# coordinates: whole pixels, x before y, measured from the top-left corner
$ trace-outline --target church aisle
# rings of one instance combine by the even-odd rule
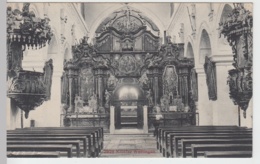
[[[106,134],[104,140],[104,149],[102,150],[100,158],[133,158],[131,157],[138,158],[161,158],[162,156],[156,148],[156,141],[152,134],[116,134],[114,135]]]

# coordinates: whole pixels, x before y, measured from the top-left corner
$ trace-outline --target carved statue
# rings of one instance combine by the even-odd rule
[[[204,68],[206,75],[206,80],[208,88],[208,92],[209,100],[217,100],[217,94],[216,77],[216,72],[214,63],[209,59],[210,58],[206,56],[205,59]]]
[[[117,83],[118,80],[117,80],[115,76],[110,73],[110,75],[108,81],[108,87],[115,87]]]
[[[80,113],[81,113],[85,112],[83,110],[83,105],[84,101],[82,100],[80,96],[76,95],[75,98],[74,102],[75,102],[76,111]]]
[[[163,95],[160,100],[161,104],[160,103],[161,107],[161,110],[167,112],[169,111],[169,99],[168,95]]]
[[[147,86],[148,84],[149,79],[148,79],[146,71],[139,79],[139,81],[142,85],[143,86]]]
[[[45,98],[46,102],[48,100],[50,100],[51,96],[51,87],[52,83],[53,67],[53,61],[54,60],[50,59],[46,62],[45,61],[45,65],[43,69],[44,73],[44,83],[46,87],[46,100]]]
[[[172,91],[173,96],[177,95],[178,85],[178,73],[177,75],[176,70],[174,66],[170,66],[172,67],[167,67],[165,68],[165,72],[163,76],[163,90],[165,95],[167,95],[171,93]]]
[[[147,90],[147,96],[146,97],[148,101],[148,106],[153,106],[153,97],[151,89],[150,88],[148,92]]]
[[[197,70],[193,69],[192,68],[190,76],[191,82],[191,97],[192,97],[194,101],[198,101],[198,89],[197,76],[196,71]]]
[[[92,94],[94,95],[92,95],[90,100],[89,101],[89,105],[93,112],[93,113],[97,113],[98,104],[97,103],[97,97],[95,93]]]
[[[108,107],[109,107],[110,103],[111,94],[106,90],[105,93],[105,99],[106,101],[105,106]]]
[[[184,105],[182,101],[182,99],[180,95],[177,95],[177,96],[174,101],[174,103],[177,107],[177,111],[183,111],[184,109]]]

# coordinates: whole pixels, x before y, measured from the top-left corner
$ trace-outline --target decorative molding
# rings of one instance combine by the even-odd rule
[[[190,15],[191,20],[192,32],[191,36],[192,35],[195,40],[196,38],[196,7],[195,3],[192,3],[191,6],[191,17]]]
[[[65,44],[64,43],[66,39],[67,38],[63,35],[65,34],[61,34],[61,39],[60,37],[61,43],[61,44]]]
[[[61,16],[60,18],[62,22],[67,23],[68,18],[66,17],[68,16]]]
[[[184,23],[181,23],[180,26],[180,30],[179,35],[180,39],[180,43],[184,43]]]
[[[213,4],[211,3],[209,3],[209,12],[208,16],[209,18],[209,22],[212,22],[213,20],[214,13]]]

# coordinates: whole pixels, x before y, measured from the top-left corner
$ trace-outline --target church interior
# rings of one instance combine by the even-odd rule
[[[164,158],[195,158],[200,157],[209,158],[252,157],[253,99],[252,95],[253,89],[253,20],[251,3],[96,3],[46,3],[7,3],[7,81],[7,157],[56,158],[62,157],[85,158],[97,157],[102,158],[133,157]]]

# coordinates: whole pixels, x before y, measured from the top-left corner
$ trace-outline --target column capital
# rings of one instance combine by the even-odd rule
[[[53,77],[61,77],[63,73],[63,71],[54,71],[53,73]]]
[[[110,106],[110,109],[114,109],[115,107],[114,106]]]
[[[210,58],[212,61],[213,62],[217,64],[218,63],[223,63],[230,64],[231,65],[233,61],[233,54],[223,54],[219,55],[212,55]]]
[[[202,75],[206,75],[205,74],[204,68],[198,67],[196,68],[195,69],[198,76]]]

